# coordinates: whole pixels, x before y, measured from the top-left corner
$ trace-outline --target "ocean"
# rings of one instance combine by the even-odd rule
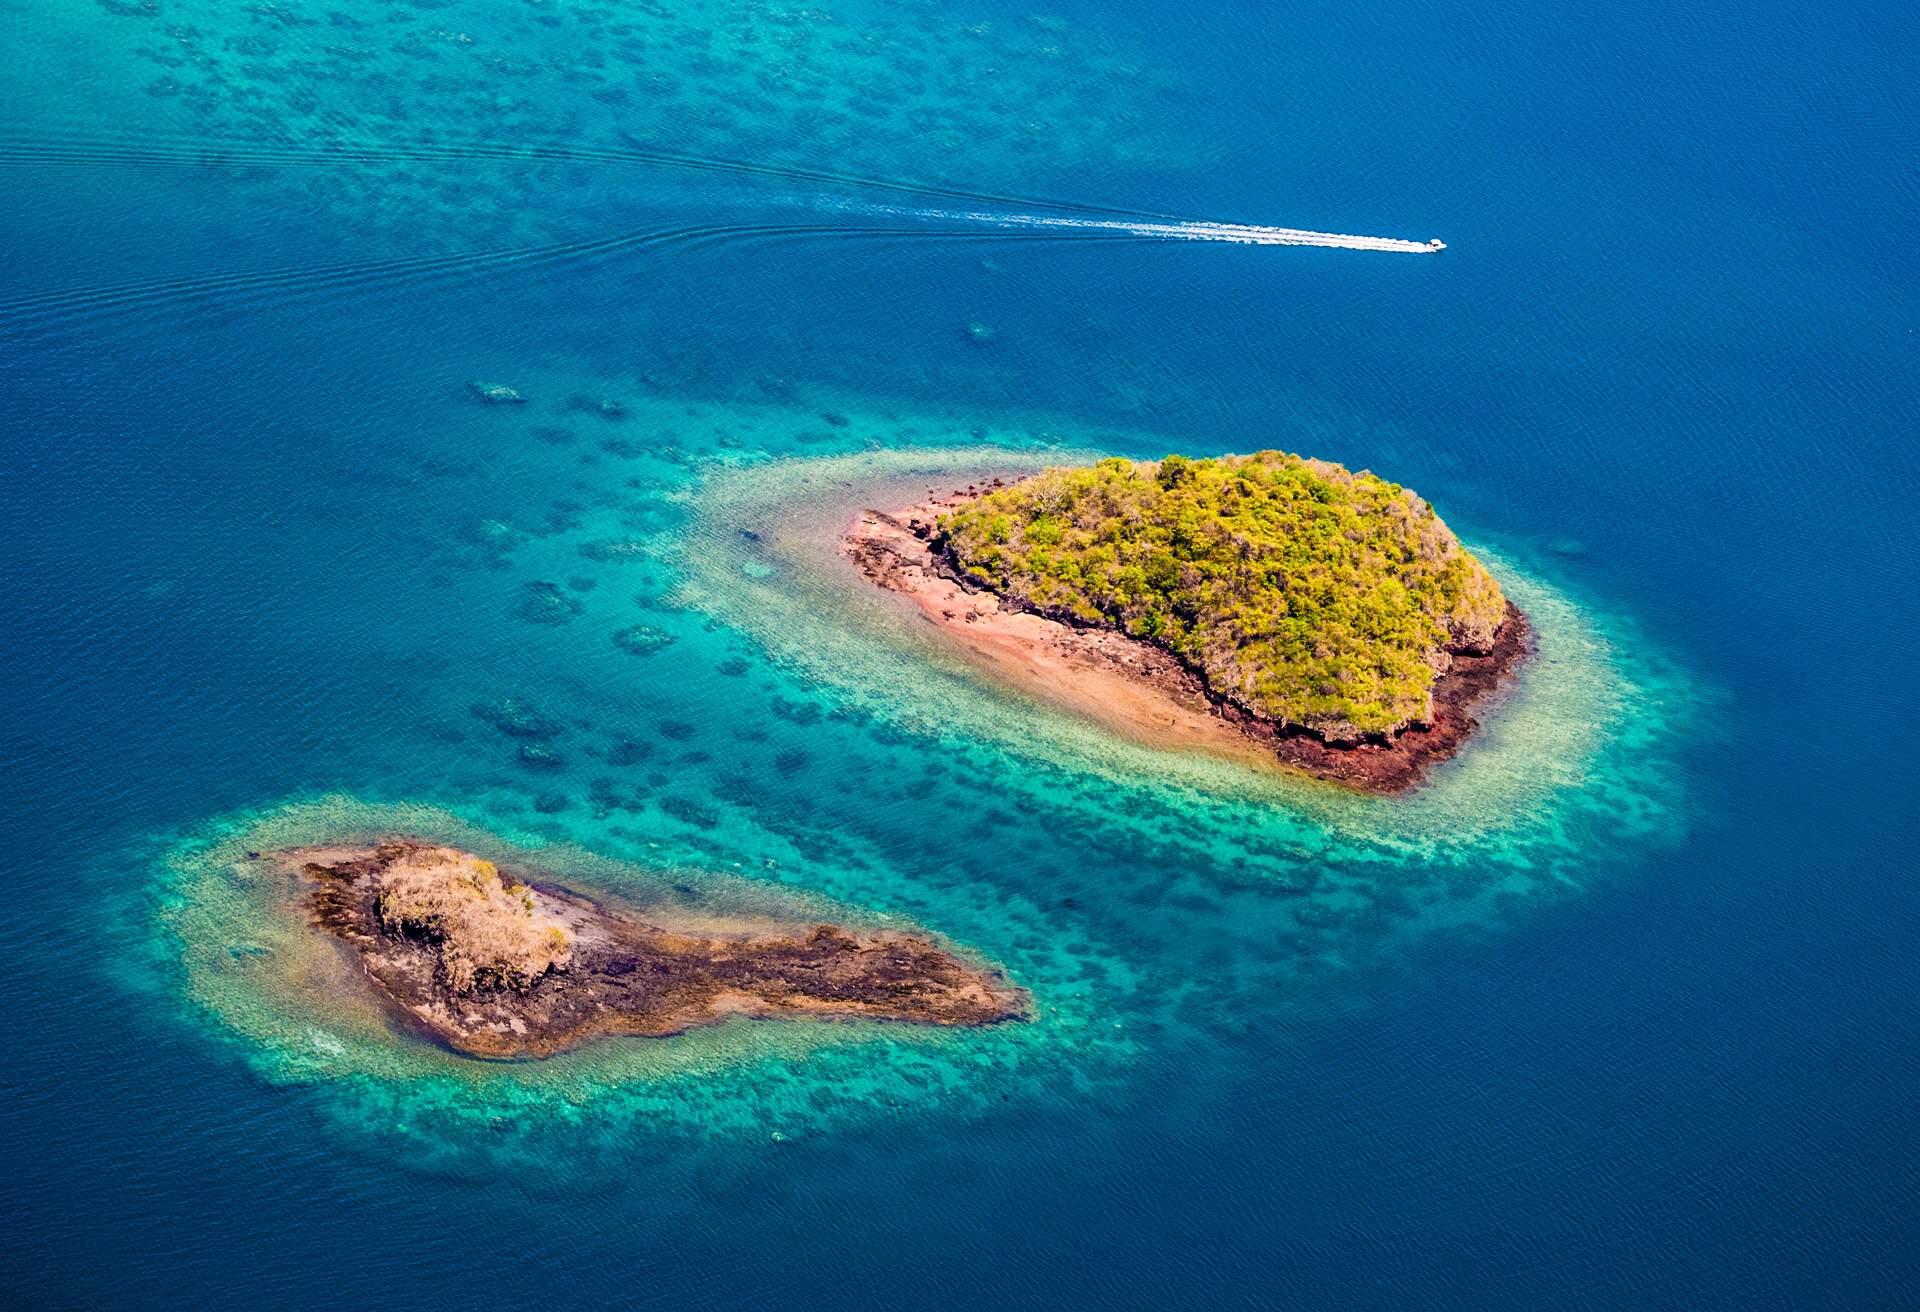
[[[1183,4],[471,0],[0,0],[13,71],[0,95],[0,354],[6,394],[0,807],[17,842],[1,935],[14,998],[0,1085],[0,1270],[10,1306],[355,1306],[1583,1308],[1911,1307],[1920,1221],[1920,899],[1912,875],[1915,583],[1920,26],[1908,7]],[[1467,752],[1409,799],[1363,799],[1136,747],[992,688],[927,648],[833,564],[832,531],[877,488],[918,489],[1064,460],[1271,448],[1372,468],[1428,497],[1536,620],[1542,650]],[[975,1032],[739,1021],[666,1040],[611,1040],[542,1063],[473,1063],[329,1002],[244,873],[243,850],[395,830],[501,844],[622,893],[919,927],[1005,968],[1034,995],[1033,1021]],[[1188,220],[1445,241],[1437,254],[1188,241],[1129,228]]]

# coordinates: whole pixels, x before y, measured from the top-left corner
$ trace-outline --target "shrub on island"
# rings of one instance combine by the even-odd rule
[[[1455,653],[1490,651],[1508,608],[1499,585],[1418,495],[1369,473],[1273,450],[1242,456],[1133,462],[1115,458],[1088,467],[1056,468],[980,496],[940,517],[937,546],[966,577],[1020,606],[1080,625],[1113,627],[1163,647],[1203,677],[1213,695],[1281,725],[1303,727],[1334,743],[1393,734],[1432,717],[1432,687]]]
[[[541,912],[527,886],[503,879],[494,863],[447,848],[400,848],[386,871],[375,909],[380,925],[390,932],[433,944],[450,990],[463,994],[479,987],[526,988],[553,969],[565,969],[571,957],[570,935],[560,921]]]

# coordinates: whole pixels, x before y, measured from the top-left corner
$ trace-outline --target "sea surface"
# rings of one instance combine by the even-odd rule
[[[1920,24],[1911,5],[1270,3],[1145,0],[604,0],[0,0],[9,70],[0,87],[0,754],[8,1029],[0,1068],[0,1289],[7,1307],[1911,1308],[1920,1265],[1920,895],[1913,854],[1920,323]],[[1267,448],[1371,467],[1427,496],[1537,620],[1542,652],[1472,747],[1413,798],[1383,802],[1130,746],[979,682],[835,562],[833,531],[862,503],[1055,461]],[[630,897],[918,927],[1004,968],[1034,994],[1034,1021],[975,1033],[751,1021],[516,1065],[459,1060],[314,987],[300,943],[248,878],[245,850],[400,830],[473,843]],[[1445,241],[1438,255],[1244,245],[1131,230],[1166,217]]]

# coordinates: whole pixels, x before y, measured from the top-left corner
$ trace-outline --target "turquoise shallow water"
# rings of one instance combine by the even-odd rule
[[[615,5],[111,3],[5,7],[21,71],[7,89],[0,338],[8,376],[4,795],[22,874],[0,938],[17,968],[19,1029],[4,1080],[8,1284],[26,1305],[583,1303],[1060,1306],[1899,1306],[1916,1216],[1913,901],[1903,850],[1907,706],[1912,255],[1890,235],[1912,200],[1911,17],[1627,8],[1596,18],[1383,5],[1273,17],[1255,6]],[[1375,468],[1427,494],[1537,620],[1542,653],[1469,751],[1414,797],[1390,803],[1129,746],[980,684],[835,562],[833,528],[869,495],[1061,459],[1269,445]],[[236,857],[250,847],[395,828],[528,851],[568,876],[632,896],[919,926],[1005,967],[1036,999],[1033,1023],[977,1033],[744,1023],[511,1067],[463,1062],[327,1002],[336,979],[282,927]],[[1031,212],[1030,200],[1445,240],[1440,257],[1101,239],[901,215],[900,210]]]
[[[268,1079],[312,1091],[347,1127],[418,1141],[410,1151],[451,1161],[523,1152],[588,1168],[641,1119],[648,1134],[751,1140],[845,1133],[879,1105],[965,1115],[1015,1096],[1043,1101],[1067,1088],[1122,1090],[1148,1028],[1162,1050],[1248,1026],[1280,996],[1313,1010],[1436,931],[1485,926],[1581,887],[1598,846],[1671,842],[1686,826],[1668,759],[1700,693],[1637,637],[1523,573],[1507,573],[1541,632],[1542,656],[1475,750],[1414,798],[1387,802],[1190,757],[1145,751],[996,691],[914,637],[911,623],[838,560],[838,530],[860,503],[933,479],[1045,459],[1045,448],[926,445],[942,425],[837,410],[830,443],[859,454],[783,456],[722,450],[590,505],[453,524],[437,551],[446,598],[409,623],[414,642],[458,656],[448,672],[531,664],[511,685],[455,673],[439,696],[410,705],[404,751],[368,763],[357,794],[277,799],[171,844],[151,892],[145,956],[186,993],[192,1014]],[[682,883],[718,910],[750,909],[768,889],[827,896],[850,910],[932,928],[1002,964],[1037,995],[1038,1022],[966,1036],[740,1024],[667,1042],[610,1044],[550,1063],[484,1068],[393,1037],[376,1016],[340,1023],[332,952],[314,957],[243,852],[384,832],[417,832],[495,853],[497,839],[546,851],[564,878],[570,851],[622,857],[643,870],[584,868],[579,879],[648,902]],[[781,448],[796,421],[790,406],[694,407],[622,401],[621,431],[698,420]],[[1210,964],[1172,988],[1147,981],[1182,960]],[[1010,866],[1047,873],[1009,889],[983,872]],[[517,1129],[504,1143],[467,1138],[506,1115]]]

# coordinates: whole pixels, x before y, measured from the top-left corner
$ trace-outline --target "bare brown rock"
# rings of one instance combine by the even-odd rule
[[[847,1018],[972,1027],[1026,1016],[1028,997],[996,971],[974,967],[918,935],[853,931],[827,924],[723,932],[678,930],[622,913],[535,876],[517,877],[463,851],[403,837],[367,847],[298,849],[266,854],[304,880],[305,902],[316,927],[336,936],[357,954],[374,988],[396,1016],[457,1052],[487,1058],[545,1057],[603,1035],[665,1036],[733,1016]]]

